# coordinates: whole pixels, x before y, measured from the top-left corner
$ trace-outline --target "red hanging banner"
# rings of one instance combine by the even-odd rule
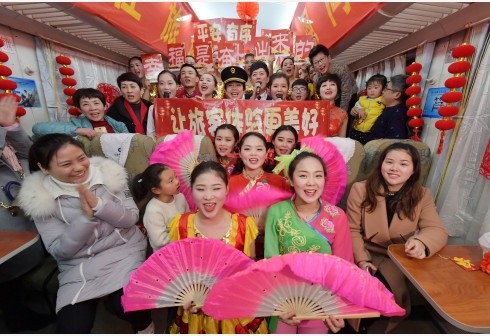
[[[236,48],[234,43],[230,42],[223,42],[217,44],[218,48],[218,66],[222,69],[228,66],[237,65],[239,60],[239,56]]]
[[[308,58],[309,53],[315,44],[314,38],[312,36],[306,35],[295,36],[294,51],[294,53],[295,61],[300,62],[305,62]]]
[[[189,99],[164,99],[158,98],[153,101],[155,108],[155,125],[157,137],[169,134],[173,134],[188,129],[192,130],[196,134],[213,136],[217,127],[224,123],[230,123],[236,126],[241,135],[250,131],[256,131],[262,133],[269,141],[275,129],[282,125],[290,125],[296,128],[300,138],[317,135],[329,136],[329,104],[325,101],[275,101],[212,99],[201,100]]]
[[[185,49],[185,45],[182,43],[178,43],[174,44],[169,44],[168,47],[168,56],[169,68],[172,69],[180,69],[181,65],[185,63],[185,55],[186,57]]]
[[[313,36],[316,45],[320,43],[325,45],[331,47],[349,33],[355,27],[361,22],[367,19],[384,5],[380,2],[299,2],[291,24],[290,29],[296,36],[301,35],[308,35]]]
[[[188,3],[184,2],[72,2],[73,5],[80,8],[85,11],[101,18],[128,35],[167,56],[168,51],[167,44],[171,44],[179,42],[187,45],[191,45],[192,26],[192,19],[196,19],[195,17],[184,20],[185,16],[194,14],[192,9]]]
[[[255,59],[258,60],[267,61],[270,55],[270,41],[269,37],[256,37],[255,40],[254,48],[255,54]]]
[[[210,65],[212,65],[212,48],[210,43],[194,43],[194,54],[196,65],[199,67]]]

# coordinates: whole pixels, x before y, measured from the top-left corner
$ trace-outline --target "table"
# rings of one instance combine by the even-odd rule
[[[420,260],[407,257],[405,253],[403,244],[393,244],[388,247],[388,255],[433,307],[443,318],[454,326],[464,331],[476,333],[490,333],[490,276],[480,271],[466,271],[451,260],[442,258],[459,257],[472,260],[470,261],[477,266],[482,259],[482,249],[478,246],[470,246],[448,245],[437,254],[427,259]]]
[[[0,264],[2,264],[13,257],[34,244],[40,239],[38,233],[29,231],[0,231]]]

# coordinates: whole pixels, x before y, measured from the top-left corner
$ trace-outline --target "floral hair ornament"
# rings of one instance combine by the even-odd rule
[[[312,150],[308,147],[304,146],[299,150],[295,149],[289,154],[276,157],[275,156],[275,160],[279,162],[273,170],[273,173],[278,174],[282,171],[284,170],[284,176],[289,176],[289,167],[294,158],[298,155],[303,152],[312,152]]]

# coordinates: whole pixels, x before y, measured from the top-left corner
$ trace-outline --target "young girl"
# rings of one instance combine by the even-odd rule
[[[323,160],[314,153],[306,152],[300,152],[291,162],[287,172],[290,184],[294,191],[292,199],[281,202],[271,206],[267,214],[265,230],[265,257],[297,252],[312,252],[332,254],[353,262],[352,243],[346,214],[339,208],[320,199],[325,185],[326,169]],[[343,320],[327,319],[326,324],[318,320],[294,322],[292,313],[282,315],[277,325],[276,333],[326,333],[329,329],[335,333],[344,325]],[[274,331],[276,319],[272,319],[269,327]]]
[[[272,187],[284,190],[290,190],[289,186],[282,177],[271,173],[271,166],[265,163],[267,151],[266,150],[267,143],[265,137],[261,134],[257,132],[247,132],[242,138],[238,146],[240,150],[240,158],[237,162],[230,178],[229,187],[231,193],[246,193],[254,188],[266,192]]]
[[[111,311],[121,318],[131,323],[135,332],[145,330],[147,334],[154,329],[149,310],[128,313],[124,313],[120,300],[123,293],[122,288],[128,281],[130,275],[144,262],[147,243],[145,237],[135,225],[138,219],[138,210],[128,190],[126,173],[123,167],[108,159],[98,157],[88,158],[83,150],[83,145],[69,135],[63,134],[50,134],[42,137],[31,146],[29,153],[29,167],[32,173],[25,181],[20,192],[20,205],[26,214],[32,217],[44,243],[48,251],[57,262],[60,273],[56,308],[57,312],[57,333],[90,333],[94,323],[99,299],[108,295],[107,303]]]
[[[206,74],[201,75],[198,83],[198,87],[200,92],[200,96],[198,96],[202,99],[210,99],[215,98],[217,94],[216,89],[218,84],[215,76],[209,73],[204,73]]]
[[[176,98],[176,94],[178,86],[177,78],[175,74],[168,70],[164,70],[159,73],[157,78],[158,84],[157,83],[158,95],[159,98]],[[155,124],[154,105],[151,105],[148,112],[147,130],[146,134],[154,139],[156,135],[155,132]]]
[[[223,205],[228,193],[228,181],[226,172],[220,164],[212,161],[205,161],[196,166],[191,175],[192,195],[198,211],[177,215],[169,225],[171,241],[195,237],[217,239],[238,249],[251,258],[255,258],[255,248],[254,241],[258,232],[257,228],[252,218],[236,213],[231,213],[224,209]],[[204,333],[208,334],[229,333],[268,333],[266,322],[263,318],[251,318],[216,321],[191,305],[178,309],[178,315],[171,328],[170,333],[184,333],[195,334]]]
[[[353,244],[355,260],[359,268],[371,270],[377,278],[383,279],[394,294],[397,304],[406,310],[406,317],[410,314],[410,298],[405,276],[394,264],[388,256],[386,250],[389,244],[396,243],[404,243],[407,256],[411,258],[422,259],[431,257],[446,245],[448,234],[439,217],[433,200],[428,189],[422,186],[420,181],[421,165],[419,153],[413,146],[403,143],[392,143],[380,155],[378,165],[366,181],[357,182],[353,184],[347,200],[347,214],[349,221]],[[393,330],[403,318],[390,318],[386,332]]]
[[[189,206],[184,196],[179,191],[180,184],[173,170],[164,164],[156,163],[147,167],[144,172],[135,176],[132,186],[132,191],[136,202],[138,203],[147,198],[150,193],[152,197],[145,208],[143,222],[147,231],[150,244],[154,251],[164,246],[169,243],[168,231],[167,226],[170,221],[175,215],[184,213],[189,211]]]
[[[225,169],[230,176],[236,164],[235,152],[235,148],[239,140],[239,133],[237,129],[234,125],[230,124],[222,124],[216,128],[214,136],[214,143],[216,151],[218,157],[218,161]]]
[[[276,73],[271,76],[269,81],[268,86],[272,100],[287,100],[288,96],[289,84],[289,79],[286,74],[279,72],[281,73]]]
[[[382,101],[382,93],[385,88],[387,83],[387,79],[384,75],[376,74],[369,78],[366,84],[366,96],[361,96],[351,111],[352,116],[356,117],[355,121],[349,135],[353,139],[359,141],[363,145],[367,143],[367,139],[370,131],[378,117],[381,115],[385,106]]]
[[[329,131],[331,137],[346,137],[347,129],[347,122],[348,116],[346,111],[336,106],[336,101],[340,102],[341,92],[340,94],[341,86],[341,79],[335,74],[328,74],[321,77],[318,81],[316,86],[316,90],[321,100],[326,100],[330,102],[330,116]]]

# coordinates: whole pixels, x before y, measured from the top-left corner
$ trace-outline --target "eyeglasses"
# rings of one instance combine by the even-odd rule
[[[383,91],[387,91],[398,92],[402,92],[399,90],[395,90],[388,88],[384,88]]]
[[[319,65],[324,63],[324,62],[328,57],[326,56],[314,62],[313,63],[314,66],[319,66]]]
[[[307,88],[302,86],[300,87],[293,87],[292,90],[294,92],[300,93],[302,92],[306,92],[307,90]]]

